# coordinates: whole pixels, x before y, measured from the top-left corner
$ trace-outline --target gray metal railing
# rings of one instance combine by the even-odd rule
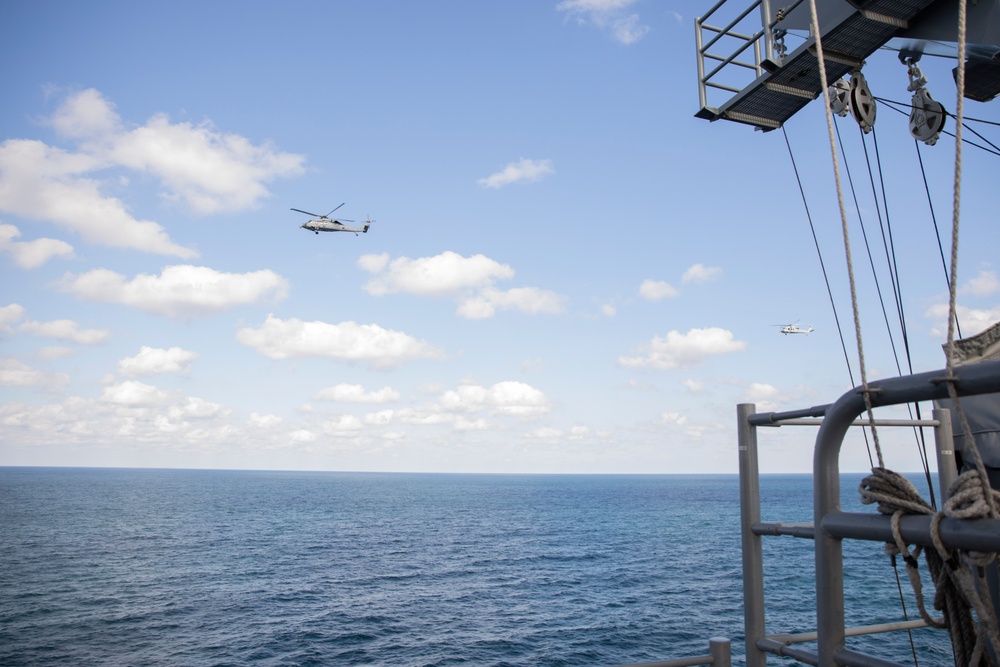
[[[844,665],[850,667],[887,667],[899,664],[845,648],[845,638],[851,636],[923,627],[923,620],[852,628],[845,627],[842,539],[892,541],[889,515],[843,512],[840,507],[840,448],[849,427],[868,424],[855,420],[866,411],[864,397],[859,391],[851,391],[832,404],[785,413],[756,414],[752,404],[742,404],[737,407],[743,561],[746,667],[764,667],[767,653],[789,657],[810,665]],[[814,524],[761,523],[760,511],[760,487],[757,451],[757,427],[786,424],[818,424],[814,459]],[[816,633],[766,635],[764,611],[762,536],[789,535],[815,539],[817,627]],[[879,407],[948,398],[944,370],[873,382],[868,390],[874,407]],[[959,520],[944,518],[940,525],[940,536],[948,548],[1000,552],[1000,520]],[[949,411],[935,409],[932,420],[879,420],[876,425],[934,426],[941,488],[948,488],[956,473]],[[955,368],[956,386],[959,396],[1000,392],[1000,360]],[[901,532],[907,543],[931,547],[930,516],[906,516],[901,520]],[[817,642],[816,652],[794,646],[796,642]]]
[[[731,667],[731,641],[726,638],[711,638],[709,642],[709,655],[650,662],[629,664],[618,667],[696,667],[706,665],[712,665],[716,667]]]

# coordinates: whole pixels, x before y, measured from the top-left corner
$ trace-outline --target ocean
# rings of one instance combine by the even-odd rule
[[[41,468],[0,468],[0,665],[182,665],[607,666],[707,654],[709,637],[731,638],[735,665],[743,664],[738,476],[732,475],[480,475]],[[769,632],[803,632],[815,629],[812,544],[807,540],[785,537],[765,540]],[[881,544],[861,543],[846,547],[848,623],[862,625],[903,619],[896,578]],[[850,641],[848,645],[908,664],[951,664],[947,635],[924,628],[913,633],[913,650],[906,632]],[[807,475],[764,475],[761,483],[764,521],[811,522],[811,478]],[[845,510],[864,511],[855,492],[862,475],[846,475],[843,484]],[[899,571],[909,618],[917,618],[905,572]],[[771,657],[768,664],[794,664]]]

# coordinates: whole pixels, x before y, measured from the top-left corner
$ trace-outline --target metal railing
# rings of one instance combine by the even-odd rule
[[[879,514],[843,512],[840,507],[840,482],[839,453],[848,428],[869,423],[855,420],[866,410],[863,394],[852,390],[833,404],[785,413],[755,414],[753,404],[742,404],[737,407],[744,593],[744,617],[747,667],[765,667],[767,653],[789,657],[810,665],[844,665],[850,667],[889,667],[896,663],[845,648],[845,637],[923,627],[923,620],[850,628],[845,627],[844,582],[842,539],[892,541],[891,517]],[[814,455],[814,524],[761,523],[760,486],[757,451],[757,427],[812,423],[819,426]],[[817,632],[793,635],[766,633],[764,611],[762,536],[789,535],[815,539]],[[944,370],[872,382],[868,392],[874,407],[879,407],[948,398]],[[940,535],[947,548],[1000,552],[1000,520],[959,520],[944,518],[940,525]],[[876,420],[876,426],[934,426],[941,488],[948,488],[956,473],[949,411],[935,409],[932,420]],[[1000,392],[1000,360],[957,367],[955,381],[959,397]],[[906,516],[900,521],[901,534],[908,543],[931,547],[930,516]],[[817,642],[816,652],[792,646],[802,642]]]
[[[756,0],[722,28],[706,23],[718,10],[726,4],[726,0],[721,0],[703,16],[696,19],[695,41],[696,39],[700,108],[707,108],[707,88],[719,89],[738,94],[740,88],[712,81],[718,74],[730,65],[752,70],[755,77],[762,75],[764,58],[769,58],[772,51],[773,41],[768,19],[770,15],[770,0]],[[760,8],[762,29],[750,35],[735,30],[754,10]],[[736,39],[736,45],[733,51],[720,54],[709,51],[725,38]],[[753,62],[738,60],[752,45],[753,49]],[[706,60],[719,63],[706,75]],[[761,45],[762,38],[764,42],[763,57]],[[705,41],[706,33],[710,38]]]
[[[618,667],[696,667],[706,665],[712,665],[716,667],[731,667],[731,641],[726,638],[711,638],[709,642],[709,655],[650,662],[629,664]]]
[[[708,107],[708,88],[716,89],[736,94],[744,88],[717,81],[717,76],[724,71],[732,71],[732,67],[752,71],[754,78],[761,76],[765,71],[773,71],[781,65],[775,55],[775,28],[784,15],[796,8],[803,0],[796,0],[781,10],[782,15],[772,14],[770,0],[754,0],[723,27],[707,23],[728,1],[720,0],[703,16],[695,19],[695,36],[700,108],[711,115],[715,107]],[[749,18],[758,8],[761,28],[747,35],[748,28],[740,26],[752,25],[751,30],[756,26]],[[752,61],[740,60],[752,46]],[[728,45],[736,42],[731,51],[722,48],[723,40]],[[711,71],[706,72],[708,62],[717,63]]]

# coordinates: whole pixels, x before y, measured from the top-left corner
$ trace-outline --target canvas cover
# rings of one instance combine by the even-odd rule
[[[972,436],[978,448],[984,463],[990,470],[993,486],[997,488],[997,481],[1000,477],[1000,394],[988,394],[961,398],[961,405],[970,425]],[[957,366],[989,360],[1000,360],[1000,321],[978,335],[965,339],[955,341],[952,352],[952,363]],[[968,458],[961,456],[968,446],[960,421],[954,417],[954,409],[951,400],[936,401],[936,407],[950,409],[953,414],[953,434],[956,453],[960,460],[960,472],[963,468],[962,461]],[[945,354],[948,355],[948,346],[944,345]]]

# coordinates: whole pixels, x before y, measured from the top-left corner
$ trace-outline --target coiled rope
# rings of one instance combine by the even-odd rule
[[[894,542],[886,544],[886,553],[893,557],[902,555],[921,617],[932,627],[949,629],[957,665],[975,666],[993,663],[985,649],[987,640],[992,646],[995,654],[1000,655],[1000,633],[984,575],[984,568],[996,559],[997,554],[947,549],[940,535],[940,523],[943,518],[966,519],[994,518],[991,507],[1000,502],[1000,493],[987,487],[985,493],[976,470],[967,471],[958,476],[947,492],[948,499],[942,511],[936,512],[926,503],[912,483],[902,475],[884,468],[876,468],[861,483],[859,489],[862,504],[876,504],[879,512],[890,516]],[[924,552],[928,568],[935,587],[933,607],[944,615],[940,619],[932,617],[926,608],[918,560],[923,550],[918,545],[911,550],[901,535],[900,520],[907,513],[931,516],[931,534],[935,549]],[[979,620],[978,625],[972,615],[973,609]]]

